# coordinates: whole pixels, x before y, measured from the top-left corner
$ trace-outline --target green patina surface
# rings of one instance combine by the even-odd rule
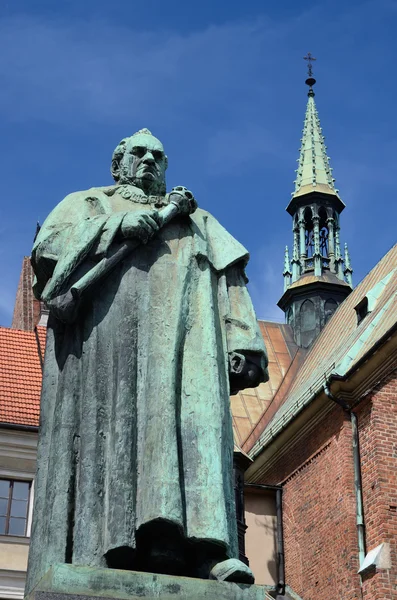
[[[264,345],[246,287],[244,269],[249,254],[208,212],[198,209],[190,216],[185,212],[160,227],[159,210],[170,201],[164,190],[167,161],[162,144],[146,130],[122,141],[113,153],[112,172],[117,184],[70,194],[53,210],[41,228],[32,252],[36,295],[50,304],[41,404],[41,423],[31,545],[26,591],[30,590],[54,563],[146,570],[207,577],[213,564],[238,555],[232,472],[233,440],[229,400],[229,376],[235,390],[257,385],[265,377],[266,359]],[[76,319],[64,323],[51,308],[51,302],[78,278],[82,268],[90,274],[102,260],[113,266],[84,297]],[[125,239],[137,241],[132,251],[116,263],[106,262]]]
[[[335,187],[324,138],[314,98],[314,92],[311,90],[309,94],[306,111],[297,172],[294,194],[298,193],[303,188],[307,189],[308,186],[315,190],[318,185],[323,185],[329,188],[330,192],[337,194]]]
[[[52,567],[46,574],[29,597],[29,600],[33,600],[37,591],[51,592],[53,598],[58,594],[112,598],[119,600],[157,599],[168,600],[262,600],[271,599],[263,586],[255,585],[247,585],[198,579],[110,569],[79,567],[61,564]]]

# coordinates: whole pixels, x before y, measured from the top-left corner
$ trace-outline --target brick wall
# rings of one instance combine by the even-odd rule
[[[359,567],[355,507],[355,497],[351,426],[350,419],[339,406],[335,406],[316,430],[304,439],[273,467],[271,476],[263,483],[283,485],[283,497],[286,581],[304,600],[361,600],[360,579],[357,573]]]
[[[33,277],[33,271],[31,266],[29,257],[24,257],[17,291],[12,323],[11,327],[14,329],[19,329],[28,331],[32,330],[39,321],[40,317],[40,302],[34,298],[32,289]]]
[[[397,369],[374,390],[371,396],[361,403],[357,411],[359,423],[360,448],[362,467],[362,476],[367,552],[383,543],[389,543],[391,552],[391,569],[374,570],[363,577],[363,599],[368,600],[395,600],[397,596]]]
[[[359,570],[351,422],[349,417],[339,406],[335,406],[315,431],[300,440],[291,451],[274,465],[262,483],[283,485],[283,498],[286,574],[286,582],[305,600],[397,600],[397,369],[354,409],[358,418],[367,552],[383,543],[390,544],[390,568],[375,569],[365,574],[361,586]]]

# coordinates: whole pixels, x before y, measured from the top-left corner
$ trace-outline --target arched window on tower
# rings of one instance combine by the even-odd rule
[[[313,224],[312,216],[312,212],[311,208],[307,207],[304,212],[305,230],[305,240],[306,252],[307,258],[313,258],[314,247]]]
[[[324,305],[325,319],[325,323],[327,323],[332,316],[336,310],[338,306],[337,302],[333,299],[331,298],[326,300]]]
[[[316,319],[315,308],[314,304],[311,300],[307,299],[301,304],[300,310],[300,329],[301,345],[305,348],[309,347],[314,340],[316,336]]]
[[[320,243],[320,253],[322,257],[328,257],[328,240],[329,234],[327,222],[327,215],[326,211],[324,207],[320,207],[319,212],[319,219],[320,217],[319,225],[320,235],[319,233]]]

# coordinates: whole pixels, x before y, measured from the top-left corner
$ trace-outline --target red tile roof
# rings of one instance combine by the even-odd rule
[[[293,339],[292,330],[289,325],[267,321],[259,321],[259,326],[265,342],[269,361],[269,381],[261,384],[256,388],[246,389],[231,397],[231,405],[235,442],[240,447],[250,435],[255,426],[269,409],[276,394],[285,393],[289,391],[282,386],[284,379],[297,352],[297,347]]]
[[[44,355],[46,328],[38,326],[37,331],[25,331],[0,327],[0,423],[34,426],[39,426],[39,417],[41,382],[41,366],[39,349]]]

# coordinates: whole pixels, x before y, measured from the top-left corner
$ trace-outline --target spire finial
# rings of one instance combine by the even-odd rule
[[[353,287],[352,278],[353,268],[352,270],[350,256],[347,243],[345,243],[345,258],[344,263],[345,261],[345,266],[344,273],[346,281],[351,287]]]
[[[284,262],[284,269],[283,273],[284,279],[284,291],[288,290],[287,289],[291,284],[291,275],[289,253],[288,246],[285,247]]]
[[[284,274],[289,273],[290,273],[290,266],[289,249],[287,245],[285,246],[284,263]]]
[[[347,269],[351,269],[351,261],[349,252],[347,243],[345,243],[345,268]]]
[[[310,96],[315,96],[314,92],[312,88],[313,86],[316,82],[315,78],[313,76],[313,69],[312,62],[316,60],[316,59],[309,51],[306,56],[305,55],[304,60],[308,61],[308,77],[305,82],[309,87],[310,88],[308,94]]]

